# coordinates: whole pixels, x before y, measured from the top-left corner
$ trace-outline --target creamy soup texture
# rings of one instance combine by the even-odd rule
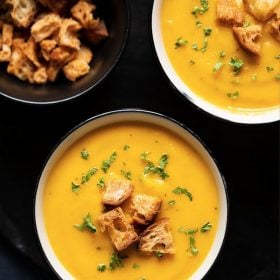
[[[159,273],[161,280],[188,279],[198,268],[206,257],[214,240],[218,224],[219,214],[219,201],[216,181],[208,165],[194,148],[178,136],[167,130],[160,127],[139,122],[123,122],[94,130],[73,144],[52,167],[45,188],[43,204],[45,224],[49,240],[57,257],[74,278],[83,280],[92,279],[152,280],[159,279]],[[109,269],[110,258],[115,250],[107,233],[102,233],[96,219],[104,212],[104,207],[101,202],[102,190],[98,185],[102,177],[104,182],[111,178],[124,178],[128,173],[134,188],[134,193],[147,194],[162,198],[162,206],[156,220],[162,217],[169,218],[176,251],[175,255],[166,255],[162,257],[141,255],[137,250],[137,244],[132,245],[129,249],[121,252],[123,267],[118,267],[113,270]],[[145,165],[139,156],[145,152],[148,153],[150,160],[156,163],[164,153],[168,155],[168,161],[165,170],[170,177],[163,179],[157,174],[143,174]],[[74,225],[81,223],[89,213],[93,223],[96,227],[96,233],[78,230]],[[110,157],[114,152],[116,156],[106,174],[101,170],[102,162]],[[194,243],[190,245],[190,235],[179,231],[180,228],[189,229],[199,229],[193,236]],[[187,189],[193,197],[192,201],[185,194],[176,194],[172,191],[178,187]],[[85,183],[81,183],[82,179],[93,166],[99,169]],[[208,223],[212,224],[207,232],[201,232],[201,227]],[[107,267],[104,272],[98,270],[99,264]],[[191,246],[198,250],[197,254],[192,254]],[[80,187],[74,192],[72,183]],[[84,158],[80,155],[83,150]]]
[[[161,17],[162,35],[166,51],[172,65],[179,76],[182,80],[191,90],[204,99],[220,107],[230,109],[234,111],[260,111],[278,107],[280,103],[280,46],[279,42],[269,34],[267,23],[257,22],[255,18],[247,12],[244,11],[245,15],[244,26],[252,24],[257,24],[262,26],[261,50],[259,55],[254,55],[250,54],[241,48],[234,36],[231,27],[218,22],[216,18],[216,8],[217,0],[202,1],[196,0],[187,1],[183,0],[163,0]],[[232,58],[242,60],[243,64],[239,71],[235,72],[230,62]],[[195,7],[201,7],[204,2],[208,3],[208,11],[201,13],[191,14]]]

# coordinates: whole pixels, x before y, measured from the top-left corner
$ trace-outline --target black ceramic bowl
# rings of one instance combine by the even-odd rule
[[[56,103],[72,99],[81,95],[97,86],[109,73],[118,61],[126,43],[129,26],[129,15],[128,0],[109,0],[105,1],[99,0],[94,1],[97,7],[97,13],[100,18],[104,19],[109,30],[110,36],[97,47],[94,51],[94,58],[91,64],[91,71],[85,76],[74,83],[62,78],[53,83],[48,83],[44,85],[32,85],[27,82],[24,82],[11,75],[6,72],[6,65],[0,64],[0,94],[17,101],[34,104],[47,104]]]

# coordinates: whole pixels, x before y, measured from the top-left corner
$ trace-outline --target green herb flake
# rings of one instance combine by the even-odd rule
[[[195,27],[199,27],[198,28],[202,26],[202,24],[198,19],[195,24],[197,26]]]
[[[194,200],[193,199],[193,197],[191,193],[186,189],[178,186],[177,188],[172,191],[174,193],[178,195],[184,194],[185,195],[189,198],[190,201]]]
[[[195,61],[191,60],[188,62],[192,65],[196,64],[195,63]]]
[[[109,265],[109,269],[111,270],[115,270],[113,269],[124,267],[122,260],[122,257],[118,254],[120,253],[114,252],[113,252],[110,258]]]
[[[126,145],[123,146],[124,151],[128,151],[130,148],[130,146]]]
[[[193,14],[196,18],[198,14],[204,14],[207,10],[208,12],[209,7],[208,4],[208,0],[200,0],[201,6],[203,7],[195,6],[193,9],[191,13],[192,14]]]
[[[106,265],[104,264],[98,264],[97,266],[97,270],[101,272],[104,272],[106,269]]]
[[[278,55],[276,55],[275,58],[279,60],[280,60],[280,54]]]
[[[163,253],[159,251],[155,251],[154,254],[156,257],[161,258],[162,258],[164,254]]]
[[[221,51],[219,54],[220,59],[221,58],[225,57],[226,54],[225,51]]]
[[[205,52],[206,51],[208,46],[208,42],[207,38],[204,38],[203,43],[203,45],[201,49],[200,50],[201,52]]]
[[[185,228],[181,227],[179,228],[179,232],[189,235],[192,235],[198,232],[198,231],[197,227],[196,229],[192,228],[188,229],[183,229]]]
[[[166,165],[167,167],[169,157],[167,154],[163,154],[159,160],[158,164],[160,164],[157,166],[149,160],[148,159],[146,155],[144,157],[143,154],[139,157],[143,160],[148,162],[144,169],[144,175],[151,173],[154,174],[158,174],[163,180],[169,177],[168,173],[165,171]]]
[[[210,222],[207,222],[207,223],[203,225],[200,229],[200,232],[203,233],[207,232],[211,230],[212,226]]]
[[[225,64],[219,61],[214,65],[213,70],[214,74],[215,73],[219,71],[224,65]]]
[[[239,60],[236,56],[236,58],[231,58],[230,62],[229,63],[230,66],[232,66],[234,74],[238,74],[243,66],[244,65],[244,61],[240,59]]]
[[[196,51],[200,50],[198,48],[198,46],[196,42],[192,44],[192,49],[196,50]]]
[[[226,94],[230,99],[235,100],[239,97],[239,92],[237,91],[233,92],[230,92]]]
[[[174,45],[175,45],[175,49],[177,49],[181,47],[186,45],[188,42],[189,41],[185,40],[181,37],[177,38],[177,39]]]
[[[141,278],[138,278],[138,280],[145,280],[147,279],[143,277],[139,277]]]
[[[175,200],[171,200],[167,203],[171,206],[173,206],[177,203],[176,202]]]
[[[83,218],[83,223],[79,225],[77,224],[74,225],[74,227],[75,227],[81,231],[87,230],[91,232],[91,233],[95,233],[96,232],[96,228],[93,223],[92,225],[91,215],[88,213],[86,217]]]
[[[121,170],[121,174],[128,180],[131,180],[131,172],[129,171]]]
[[[133,269],[137,269],[141,267],[139,266],[141,265],[134,263],[132,267]]]
[[[257,79],[257,75],[255,74],[254,73],[251,77],[252,81],[256,81]]]
[[[198,229],[192,229],[194,228],[188,229],[181,228],[180,227],[179,232],[185,233],[183,234],[189,235],[189,247],[188,251],[190,251],[192,255],[197,255],[199,252],[200,251],[196,248],[195,243],[195,235],[198,231]]]
[[[94,167],[90,169],[89,169],[87,173],[86,174],[82,176],[82,184],[83,184],[89,181],[90,179],[98,170],[98,169]]]
[[[274,68],[269,66],[266,67],[267,72],[271,72],[274,71]]]
[[[71,185],[72,192],[77,193],[80,189],[80,185],[74,182],[72,182]]]
[[[117,156],[117,154],[118,153],[114,152],[110,155],[109,159],[105,160],[102,162],[102,166],[101,168],[105,174],[106,172],[107,174],[108,169],[110,168],[112,163],[116,160]]]
[[[202,30],[204,31],[204,35],[206,36],[210,36],[212,31],[212,28],[208,27],[206,27]]]
[[[89,156],[89,152],[84,148],[81,152],[80,154],[82,159],[87,160],[88,160]]]
[[[100,177],[98,182],[97,185],[99,187],[103,190],[105,187],[105,181],[104,177]]]
[[[143,152],[142,154],[141,152],[140,158],[141,160],[148,161],[148,155],[151,153],[147,152]]]
[[[274,74],[274,79],[279,81],[280,79],[280,73],[275,75]]]

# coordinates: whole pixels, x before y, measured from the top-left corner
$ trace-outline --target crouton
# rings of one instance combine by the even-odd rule
[[[131,208],[133,215],[133,219],[136,223],[140,224],[145,225],[149,224],[154,218],[157,213],[159,212],[161,205],[161,199],[157,197],[153,196],[149,196],[144,194],[137,194],[132,198],[131,203]]]
[[[271,35],[277,40],[280,41],[280,19],[274,19],[269,22],[270,30]]]
[[[2,26],[2,37],[0,34],[0,62],[8,62],[10,59],[11,55],[11,51],[13,36],[13,27],[12,25],[3,23]]]
[[[99,44],[102,40],[106,39],[109,35],[108,30],[104,21],[102,20],[100,20],[97,25],[98,26],[90,27],[89,29],[85,30],[83,34],[84,34],[85,38],[92,44],[95,45]]]
[[[98,218],[98,221],[100,225],[100,228],[101,232],[107,231],[113,243],[117,250],[118,251],[122,251],[135,242],[138,241],[138,236],[134,229],[132,225],[129,224],[121,208],[119,207],[118,207],[102,215]]]
[[[53,61],[54,61],[62,66],[64,65],[75,58],[76,54],[76,51],[72,49],[65,47],[61,46],[63,47],[58,47],[53,50],[50,55],[50,60]]]
[[[45,39],[49,37],[56,31],[59,29],[62,21],[59,15],[52,13],[48,13],[39,18],[32,26],[31,29],[31,34],[36,42],[40,42]]]
[[[112,180],[107,183],[106,184],[106,189],[103,195],[102,201],[104,204],[116,206],[120,205],[124,201],[131,196],[133,190],[133,186],[131,182],[126,180]]]
[[[270,18],[273,14],[275,10],[279,4],[279,0],[246,0],[245,2],[247,6],[250,13],[257,19],[263,21],[265,21]]]
[[[77,33],[82,27],[78,22],[70,18],[71,19],[64,19],[62,22],[59,33],[59,43],[62,47],[63,46],[75,49],[75,50],[79,50],[80,48],[80,41],[77,36]]]
[[[59,73],[62,68],[62,65],[54,61],[50,61],[50,62],[47,67],[47,72],[48,80],[52,82],[54,82],[56,79]]]
[[[80,0],[76,5],[72,7],[71,12],[72,15],[82,26],[83,27],[87,29],[88,28],[91,26],[97,26],[99,19],[95,19],[93,16],[93,12],[96,10],[96,6],[95,5],[84,0]]]
[[[252,53],[253,54],[258,55],[260,51],[261,47],[261,46],[259,41],[262,36],[262,27],[259,25],[251,25],[247,27],[233,27],[233,31],[240,45],[246,50]]]
[[[37,46],[32,36],[30,36],[27,42],[22,45],[22,48],[23,52],[27,57],[35,66],[39,68],[41,65],[38,59],[37,52]]]
[[[19,27],[27,28],[31,23],[37,11],[37,5],[35,1],[36,0],[7,0],[6,2],[7,4],[12,6],[11,16],[14,23],[16,25]]]
[[[162,218],[157,222],[149,226],[139,237],[140,238],[139,249],[141,252],[150,254],[153,253],[158,252],[164,254],[174,254],[175,252],[174,244],[173,243],[173,239],[170,231],[169,220],[168,218]]]
[[[40,67],[39,69],[34,72],[34,83],[39,84],[43,84],[47,82],[48,78],[47,72],[45,67]]]
[[[42,0],[38,0],[43,6],[47,7],[51,10],[56,13],[62,13],[66,11],[69,6],[73,4],[74,0]]]
[[[89,64],[91,61],[93,57],[93,54],[91,50],[87,47],[83,45],[82,45],[80,49],[77,53],[75,57],[75,59],[80,59],[85,61]]]
[[[217,0],[217,7],[216,12],[217,16],[217,20],[225,24],[233,26],[234,25],[241,26],[244,20],[244,16],[242,12],[242,8],[238,4],[237,0]]]
[[[54,50],[57,44],[57,42],[55,40],[51,39],[47,39],[40,42],[41,51],[43,58],[47,61],[51,60],[50,59],[51,52]]]
[[[90,71],[90,67],[88,63],[84,60],[80,59],[75,59],[67,64],[67,65],[63,67],[63,71],[67,79],[68,79],[73,82],[74,82],[79,78],[85,75]]]

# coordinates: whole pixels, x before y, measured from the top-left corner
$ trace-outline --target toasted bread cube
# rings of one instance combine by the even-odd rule
[[[242,25],[242,24],[244,20],[244,16],[242,12],[242,9],[237,1],[238,0],[218,0],[217,3],[217,8],[216,12],[218,21],[228,25]]]
[[[36,42],[40,42],[45,39],[49,37],[56,31],[59,29],[61,24],[62,20],[59,15],[58,15],[54,13],[49,13],[42,16],[32,25],[31,30],[31,34]]]
[[[2,36],[0,35],[1,42],[0,43],[0,62],[4,62],[4,61],[8,62],[10,59],[11,55],[11,51],[13,35],[13,27],[12,25],[3,23],[2,26]]]
[[[259,25],[251,25],[247,27],[233,27],[233,31],[240,45],[246,50],[252,53],[253,54],[258,55],[260,51],[261,47],[260,43],[259,41],[262,36],[262,27]]]
[[[95,19],[93,16],[93,12],[96,10],[96,6],[95,5],[84,0],[80,0],[76,5],[72,7],[71,12],[72,16],[85,28],[89,28],[91,25],[95,25],[95,27],[98,23],[99,19]]]
[[[83,45],[82,45],[80,49],[77,53],[75,57],[75,59],[79,59],[83,60],[89,64],[91,61],[93,57],[93,53],[92,53],[91,49]]]
[[[49,61],[50,59],[51,52],[54,50],[57,44],[56,40],[51,39],[47,39],[40,42],[41,52],[41,53],[43,57],[46,61]]]
[[[271,20],[269,24],[270,24],[270,32],[273,37],[277,40],[280,41],[280,19],[274,19],[272,20]]]
[[[63,67],[63,71],[67,79],[74,82],[75,81],[79,78],[85,75],[90,72],[90,67],[86,61],[84,60],[79,59],[75,59],[67,64],[67,65]]]
[[[140,238],[139,249],[141,252],[150,254],[153,253],[158,252],[164,254],[174,254],[175,252],[174,244],[173,243],[173,239],[170,230],[169,219],[167,218],[162,218],[157,222],[149,226],[139,237]]]
[[[50,60],[56,62],[62,66],[64,65],[75,58],[76,54],[76,51],[70,48],[65,47],[61,46],[63,47],[58,47],[53,50],[50,55]]]
[[[34,72],[34,83],[39,84],[44,84],[48,81],[48,77],[47,72],[45,67],[40,67],[39,69]]]
[[[113,243],[117,250],[118,251],[122,251],[135,242],[138,241],[138,236],[134,229],[134,227],[128,223],[124,214],[121,208],[119,207],[118,207],[102,215],[98,218],[100,225],[101,232],[107,231]]]
[[[133,197],[131,201],[131,209],[133,213],[133,219],[136,223],[144,225],[148,225],[154,218],[159,211],[161,206],[161,199],[157,197],[143,194],[138,194],[134,196]]]
[[[125,200],[131,196],[133,190],[133,186],[131,182],[127,180],[112,180],[107,183],[106,184],[106,189],[104,193],[103,194],[102,202],[105,204],[110,205],[117,206],[124,202]]]
[[[54,61],[50,61],[50,62],[47,67],[47,72],[48,80],[52,82],[54,82],[56,80],[59,73],[62,68],[62,65]]]
[[[59,36],[59,45],[75,49],[75,50],[79,50],[80,48],[80,41],[77,36],[77,33],[82,27],[78,22],[70,18],[71,19],[64,19],[62,22],[59,33],[58,38]]]
[[[43,6],[47,7],[51,10],[56,13],[61,13],[66,11],[69,6],[73,4],[74,0],[38,0]]]
[[[37,11],[37,5],[35,0],[7,0],[6,2],[7,4],[12,6],[11,16],[14,23],[16,25],[19,27],[27,28],[31,23]]]
[[[105,23],[103,20],[100,20],[96,26],[93,26],[83,32],[86,38],[90,43],[94,45],[98,45],[100,42],[108,37],[109,37],[109,33]]]
[[[248,7],[249,12],[257,19],[263,21],[265,21],[270,18],[273,14],[275,10],[279,4],[279,0],[247,0],[245,1]]]
[[[37,46],[32,36],[30,36],[27,42],[22,45],[22,48],[23,52],[27,57],[35,66],[39,68],[41,65],[38,59],[37,52]]]

